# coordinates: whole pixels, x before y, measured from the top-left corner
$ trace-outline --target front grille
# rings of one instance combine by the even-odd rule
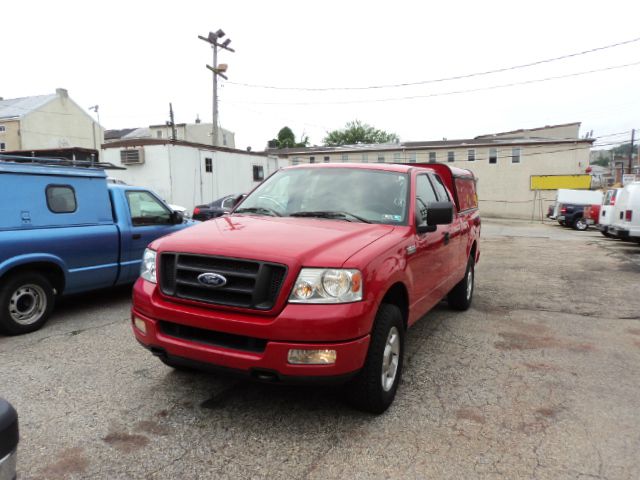
[[[159,321],[160,332],[168,336],[194,342],[232,349],[260,353],[265,351],[267,341],[262,339],[208,330],[164,321]]]
[[[286,274],[287,268],[283,265],[257,261],[230,258],[171,253],[163,253],[160,258],[159,267],[160,288],[163,294],[183,299],[220,305],[261,310],[270,310],[275,304]],[[198,281],[198,276],[203,273],[215,273],[226,277],[227,283],[220,287],[206,286]]]

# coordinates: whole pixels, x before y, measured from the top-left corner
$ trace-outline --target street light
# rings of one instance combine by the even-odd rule
[[[218,47],[232,52],[236,51],[229,47],[231,40],[227,38],[224,42],[218,44],[218,40],[225,36],[225,32],[221,29],[219,29],[215,32],[209,32],[208,36],[206,37],[198,35],[198,38],[210,44],[213,52],[213,66],[207,65],[205,67],[213,72],[213,94],[212,117],[213,122],[212,133],[212,145],[216,146],[218,142],[218,109],[217,86],[217,77],[219,76],[227,80],[228,78],[225,74],[228,68],[227,64],[217,64],[217,59]]]

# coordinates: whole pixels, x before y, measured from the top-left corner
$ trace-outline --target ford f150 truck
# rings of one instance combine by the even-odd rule
[[[406,330],[445,297],[452,308],[465,311],[471,304],[474,285],[474,267],[479,257],[480,222],[474,176],[470,171],[438,165],[351,164],[344,163],[287,167],[274,173],[235,207],[232,213],[151,243],[145,252],[140,278],[133,287],[132,326],[136,339],[167,365],[177,368],[224,369],[243,373],[262,381],[346,381],[349,398],[360,409],[381,414],[393,401],[402,371]]]
[[[134,282],[138,276],[144,249],[149,242],[159,237],[187,227],[193,223],[184,223],[180,214],[173,212],[149,190],[132,186],[108,184],[103,169],[57,166],[55,160],[37,159],[46,165],[18,162],[17,158],[12,161],[0,161],[0,333],[19,334],[30,332],[40,328],[51,314],[56,295],[69,294]]]

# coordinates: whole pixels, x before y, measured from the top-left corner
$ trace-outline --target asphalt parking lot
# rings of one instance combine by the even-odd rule
[[[6,397],[19,411],[22,437],[18,465],[20,479],[107,478],[437,478],[638,479],[640,470],[640,246],[603,238],[597,231],[577,232],[552,224],[484,220],[474,304],[469,311],[460,314],[440,305],[409,331],[404,376],[394,405],[386,414],[377,417],[353,411],[343,403],[339,390],[271,386],[200,374],[176,373],[158,361],[136,343],[129,328],[129,290],[122,289],[66,299],[43,330],[21,337],[0,337],[0,396]]]

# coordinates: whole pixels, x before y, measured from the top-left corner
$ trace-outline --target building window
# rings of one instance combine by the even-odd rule
[[[401,156],[400,152],[394,152],[394,157],[393,155],[394,161],[394,163],[400,163],[401,161]]]
[[[520,163],[521,153],[521,147],[513,147],[512,150],[512,163]]]
[[[475,161],[476,157],[475,155],[476,155],[475,149],[469,149],[468,152],[468,161]]]
[[[161,129],[160,131],[159,129],[156,133],[157,138],[160,139],[163,137]]]
[[[5,125],[0,125],[0,133],[5,132],[6,130],[6,129]]]
[[[368,163],[368,154],[366,153],[362,153],[362,162],[364,163]]]
[[[323,158],[324,163],[329,163],[330,161],[330,157],[328,156],[324,156],[324,160]]]
[[[65,185],[48,185],[46,188],[46,195],[47,205],[50,211],[54,213],[71,213],[75,212],[77,208],[77,204],[74,190],[71,186]]]
[[[341,157],[342,162],[348,162],[349,158],[348,159],[348,154],[344,153],[343,153]]]
[[[309,163],[313,164],[314,162],[315,164],[315,156],[310,156],[309,161]]]
[[[489,164],[497,164],[497,148],[491,148],[489,151]]]
[[[429,152],[429,163],[436,163],[436,152]]]
[[[253,180],[256,181],[263,181],[264,179],[264,170],[263,166],[259,165],[254,165],[253,168]]]
[[[455,153],[454,151],[451,151],[447,152],[447,161],[450,162],[450,163],[455,161]]]
[[[6,144],[4,142],[0,142],[0,151],[5,151],[6,149]]]
[[[409,163],[416,163],[417,159],[417,155],[416,152],[410,152],[409,155]]]
[[[226,146],[228,145],[227,139],[227,135],[223,133],[223,145]]]
[[[384,154],[378,154],[377,157],[377,162],[380,163],[384,163],[385,161],[385,159]]]
[[[299,158],[297,157],[293,157],[292,160],[292,165],[298,165],[300,162]]]
[[[212,159],[210,158],[205,158],[205,172],[210,173],[212,173]]]

